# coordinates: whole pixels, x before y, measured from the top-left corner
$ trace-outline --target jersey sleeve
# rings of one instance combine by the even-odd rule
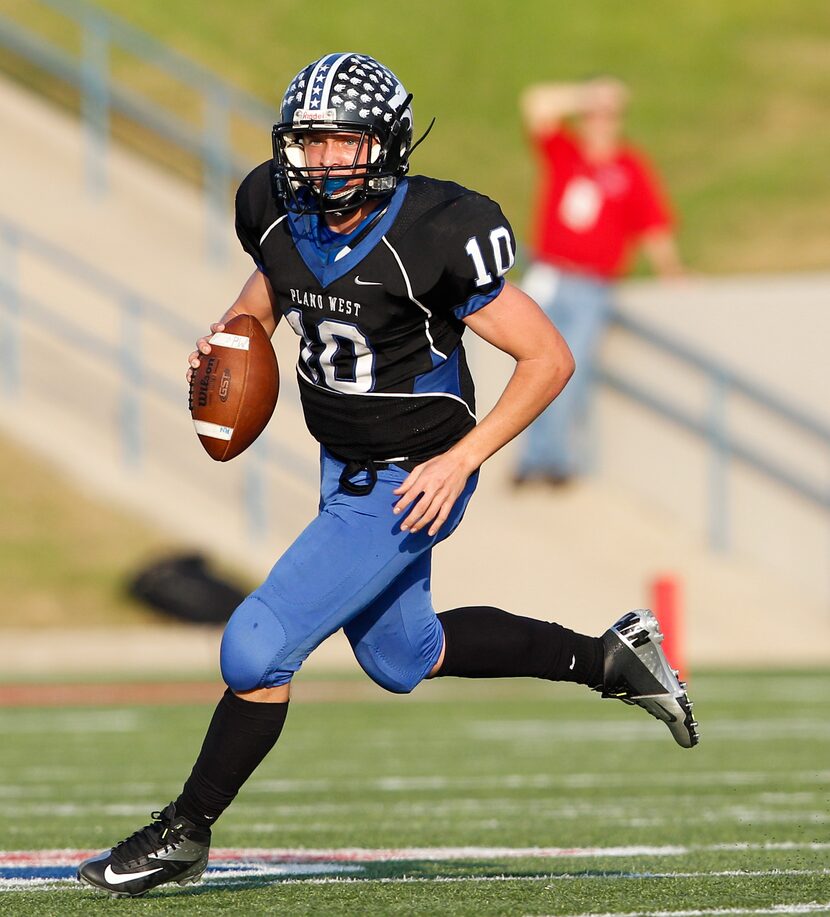
[[[633,159],[633,172],[634,176],[629,213],[629,221],[632,232],[638,236],[656,229],[669,229],[673,223],[672,213],[665,193],[655,171],[643,156],[640,155]]]
[[[270,195],[270,188],[266,187],[269,179],[268,163],[263,163],[246,176],[240,185],[235,198],[235,229],[243,249],[249,254],[260,271],[264,271],[263,262],[259,244],[263,230],[262,224],[266,205]]]
[[[436,236],[444,266],[441,282],[441,308],[460,320],[478,311],[497,297],[504,286],[504,275],[514,265],[516,245],[511,226],[498,204],[484,196],[469,191],[450,205],[442,215],[441,230]]]

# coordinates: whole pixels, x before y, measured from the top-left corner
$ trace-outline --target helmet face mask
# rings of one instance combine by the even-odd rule
[[[407,173],[412,134],[411,98],[392,72],[371,57],[355,53],[327,55],[300,71],[288,87],[280,111],[280,119],[273,129],[274,194],[292,211],[301,213],[316,212],[344,213],[355,210],[372,198],[381,198],[393,193],[400,179]],[[316,132],[327,135],[348,134],[358,139],[354,160],[348,165],[308,166],[303,144]]]

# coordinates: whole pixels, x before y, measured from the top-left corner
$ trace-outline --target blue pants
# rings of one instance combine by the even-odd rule
[[[599,279],[563,271],[538,261],[527,270],[522,283],[523,290],[537,302],[557,327],[572,351],[576,364],[575,373],[561,394],[531,425],[520,438],[520,455],[517,476],[548,475],[566,477],[582,472],[586,467],[585,430],[594,372],[596,354],[611,311],[610,284]]]
[[[436,536],[429,536],[425,528],[417,533],[401,532],[402,517],[393,515],[392,508],[399,498],[392,493],[408,475],[406,471],[394,465],[378,472],[377,482],[369,495],[351,495],[339,483],[344,464],[322,449],[320,512],[275,564],[264,583],[241,603],[228,622],[221,645],[222,676],[234,692],[287,684],[311,652],[330,635],[343,627],[361,666],[380,686],[397,693],[409,693],[432,669],[440,657],[444,634],[432,605],[430,589],[431,553],[433,546],[457,528],[477,483],[478,473],[471,476],[450,515]],[[365,471],[351,480],[358,484],[366,482]]]

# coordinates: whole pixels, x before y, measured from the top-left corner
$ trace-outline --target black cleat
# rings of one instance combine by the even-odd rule
[[[83,862],[78,869],[77,878],[81,882],[107,892],[113,897],[137,897],[164,883],[176,882],[180,885],[195,883],[200,879],[207,865],[211,834],[210,829],[198,827],[182,816],[177,816],[174,803],[170,803],[163,811],[151,813],[155,821],[136,832],[113,848]]]
[[[604,648],[604,684],[593,688],[607,698],[615,698],[632,705],[639,705],[656,718],[666,723],[677,743],[685,748],[691,748],[699,743],[698,724],[692,716],[693,705],[686,692],[686,684],[678,680],[678,672],[672,669],[660,645],[664,638],[657,619],[650,610],[640,609],[628,613],[618,620],[602,637]]]

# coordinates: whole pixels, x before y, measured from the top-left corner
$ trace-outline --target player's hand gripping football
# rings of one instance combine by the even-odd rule
[[[447,519],[457,499],[463,490],[469,477],[475,471],[462,451],[455,449],[441,454],[415,467],[400,486],[392,492],[401,497],[392,510],[397,515],[406,514],[401,524],[401,530],[415,533],[428,527],[428,535],[435,536]]]
[[[200,364],[200,356],[210,354],[211,348],[209,341],[210,337],[215,333],[223,331],[226,326],[221,322],[211,324],[211,333],[198,339],[195,351],[191,352],[188,358],[188,369],[186,375],[187,382],[190,383],[193,375],[194,370],[199,368]]]

